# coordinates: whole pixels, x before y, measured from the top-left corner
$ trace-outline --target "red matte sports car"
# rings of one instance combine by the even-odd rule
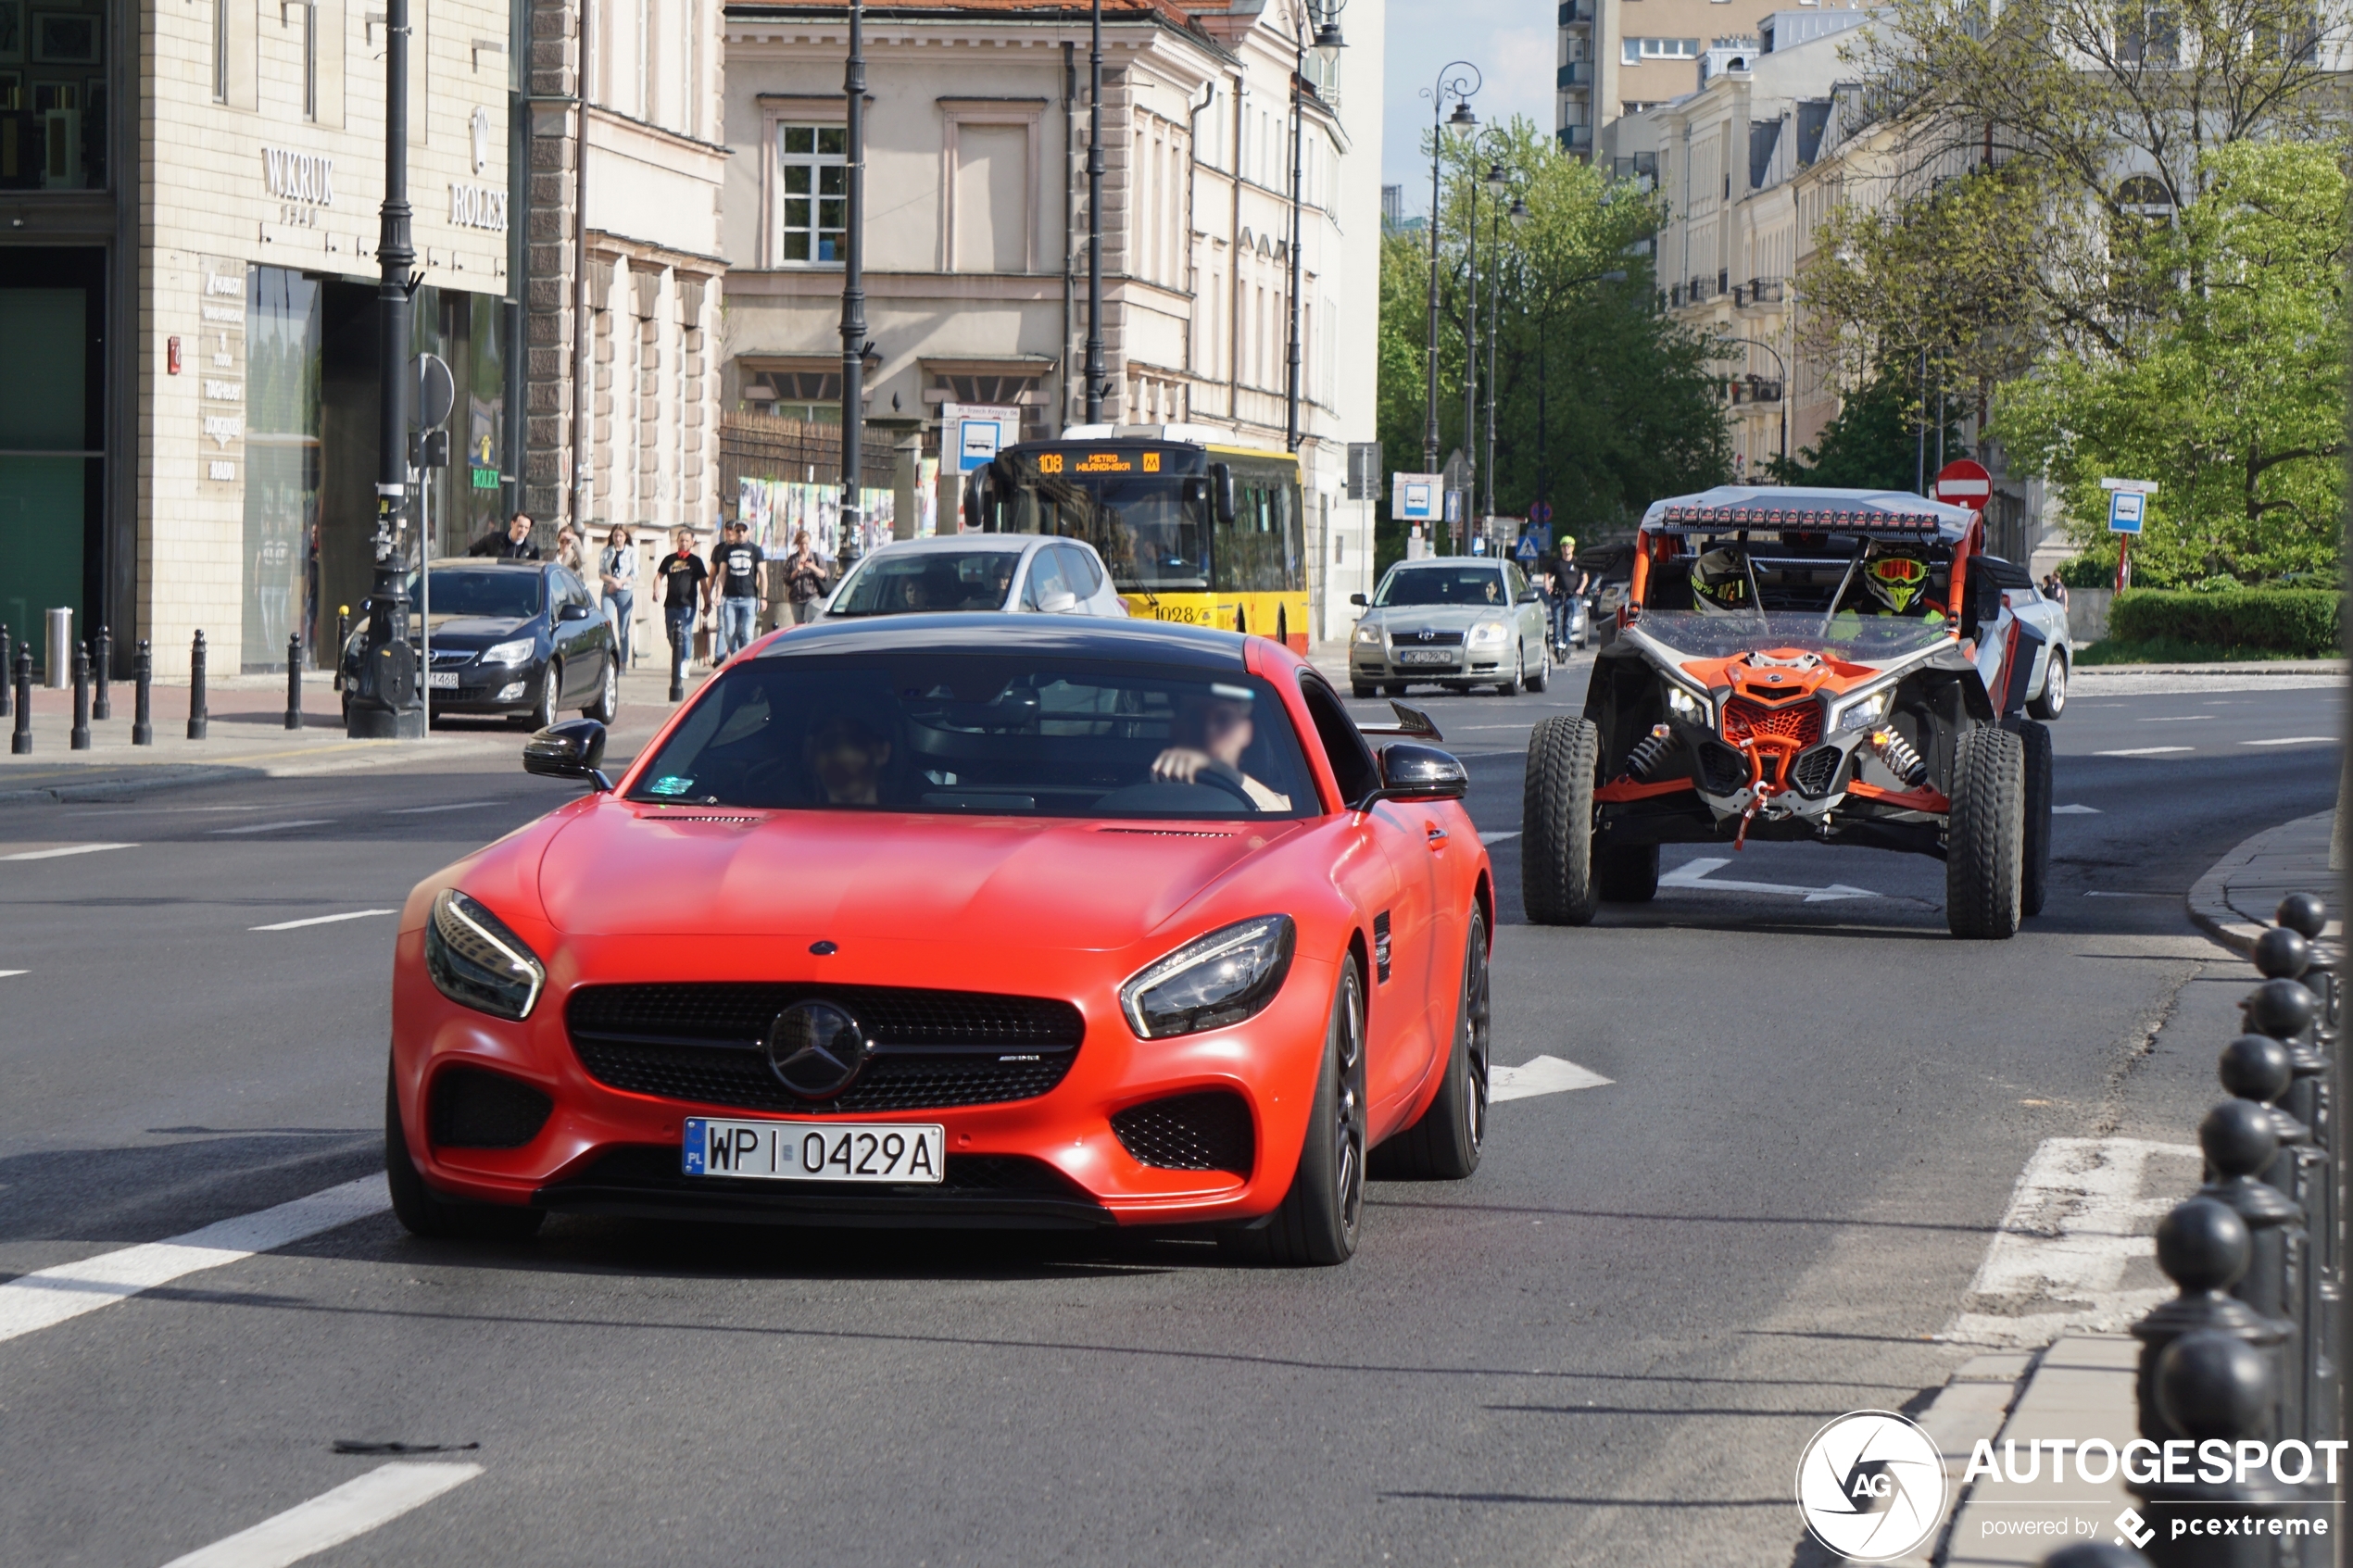
[[[1461,802],[1466,773],[1409,709],[1378,756],[1320,673],[1273,640],[1141,621],[929,615],[778,633],[735,659],[678,712],[616,784],[598,771],[605,731],[590,720],[551,726],[525,747],[530,771],[589,780],[590,793],[423,882],[409,898],[397,936],[385,1151],[397,1217],[418,1235],[526,1235],[550,1211],[813,1223],[1207,1226],[1243,1255],[1290,1265],[1341,1262],[1356,1247],[1368,1160],[1383,1173],[1462,1178],[1478,1165],[1486,1116],[1491,867]]]

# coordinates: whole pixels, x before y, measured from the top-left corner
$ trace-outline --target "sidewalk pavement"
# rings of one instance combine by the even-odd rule
[[[2331,917],[2323,932],[2323,941],[2343,942],[2342,871],[2330,865],[2334,816],[2334,809],[2294,821],[2248,838],[2195,884],[2187,897],[2190,916],[2215,939],[2243,955],[2251,953],[2255,940],[2271,922],[2280,901],[2291,892],[2314,892],[2323,897]]]

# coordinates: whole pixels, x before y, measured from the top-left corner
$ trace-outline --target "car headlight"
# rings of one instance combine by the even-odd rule
[[[425,933],[426,968],[437,989],[454,1002],[502,1018],[520,1021],[529,1015],[546,983],[545,968],[527,945],[478,902],[452,887],[436,895]]]
[[[1893,687],[1884,687],[1832,708],[1830,727],[1833,732],[1850,730],[1870,730],[1881,723],[1891,709],[1894,692]]]
[[[499,665],[514,665],[529,662],[535,654],[535,639],[527,637],[495,645],[482,655],[483,663]]]
[[[1356,628],[1353,640],[1358,644],[1378,646],[1382,641],[1382,633],[1379,625],[1368,622],[1361,622]]]
[[[1708,705],[1696,696],[1680,685],[1669,683],[1666,686],[1666,699],[1670,712],[1691,723],[1704,725],[1708,722]]]
[[[1468,641],[1474,646],[1495,646],[1505,642],[1510,634],[1510,628],[1503,622],[1483,622],[1475,627]]]
[[[1252,1016],[1271,1001],[1283,983],[1294,950],[1296,928],[1289,915],[1262,916],[1222,928],[1181,947],[1130,978],[1118,993],[1123,1010],[1139,1039],[1160,1039],[1227,1026]]]

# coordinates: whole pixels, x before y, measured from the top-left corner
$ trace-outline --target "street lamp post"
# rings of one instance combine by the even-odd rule
[[[1787,406],[1792,388],[1784,359],[1773,345],[1756,338],[1726,335],[1718,338],[1719,343],[1740,344],[1761,348],[1773,357],[1780,378],[1780,393],[1779,417],[1779,445],[1781,470],[1786,474],[1789,459],[1788,421]]]
[[[1300,13],[1294,39],[1294,70],[1291,86],[1292,139],[1287,363],[1287,450],[1296,453],[1301,444],[1301,257],[1303,200],[1303,65],[1309,44],[1303,32],[1308,17]],[[1313,48],[1327,68],[1335,61],[1344,44],[1336,19],[1346,0],[1326,6],[1314,32]]]
[[[411,209],[407,197],[409,0],[386,0],[384,195],[380,211],[379,350],[381,365],[377,511],[367,639],[346,727],[351,738],[419,737],[426,732],[419,702],[406,590],[409,405],[412,287]]]
[[[1101,189],[1105,162],[1101,145],[1101,95],[1102,84],[1101,0],[1093,0],[1090,23],[1088,143],[1087,161],[1088,223],[1088,314],[1084,362],[1086,422],[1091,425],[1101,421],[1105,371],[1101,315]]]
[[[840,564],[845,571],[855,562],[862,549],[862,377],[867,329],[862,273],[863,157],[863,102],[866,82],[862,45],[862,0],[852,0],[845,75],[844,278],[840,328],[842,353],[840,446],[842,475]]]
[[[1500,300],[1504,281],[1500,230],[1506,216],[1512,216],[1516,227],[1526,219],[1525,204],[1515,199],[1513,215],[1501,210],[1501,199],[1509,183],[1501,162],[1491,163],[1486,184],[1497,209],[1491,213],[1491,265],[1486,378],[1486,429],[1480,466],[1484,481],[1483,524],[1491,528],[1495,508],[1496,397],[1496,346],[1500,332]]]
[[[1437,408],[1440,295],[1439,263],[1441,175],[1446,125],[1466,132],[1477,129],[1478,121],[1466,102],[1484,83],[1478,68],[1466,61],[1454,61],[1443,67],[1429,94],[1433,102],[1433,131],[1429,225],[1430,254],[1428,277],[1426,416],[1423,472],[1436,471],[1440,439]],[[1441,119],[1450,96],[1457,104],[1452,119]]]

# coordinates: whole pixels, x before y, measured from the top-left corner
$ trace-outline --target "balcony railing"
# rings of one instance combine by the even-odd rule
[[[1593,61],[1573,61],[1557,67],[1555,87],[1590,87],[1593,82]]]
[[[1594,19],[1594,7],[1592,0],[1561,0],[1557,9],[1557,25],[1591,24]]]

